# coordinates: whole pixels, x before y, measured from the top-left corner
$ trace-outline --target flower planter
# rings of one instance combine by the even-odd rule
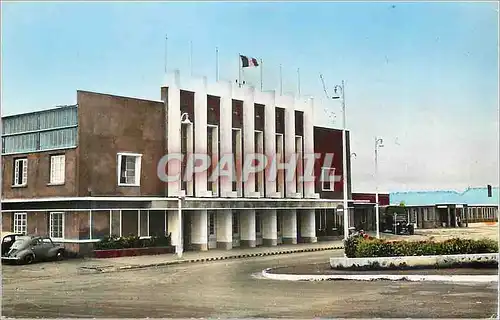
[[[169,247],[155,247],[137,248],[115,249],[98,250],[94,250],[94,258],[106,258],[123,257],[132,256],[151,255],[166,254],[175,252],[175,247],[171,246]]]

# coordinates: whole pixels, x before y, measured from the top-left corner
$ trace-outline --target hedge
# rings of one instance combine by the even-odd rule
[[[383,239],[365,238],[350,238],[344,243],[346,257],[353,258],[374,257],[409,256],[447,255],[460,254],[468,254],[495,253],[499,252],[498,242],[490,239],[486,239],[476,240],[455,238],[439,242],[427,240],[419,241],[388,241]]]
[[[149,238],[143,238],[142,240],[139,236],[131,235],[126,237],[122,237],[112,236],[103,238],[102,240],[94,244],[94,250],[120,249],[133,248],[158,247],[166,247],[171,246],[171,234],[169,234],[164,236],[158,237],[153,236]]]

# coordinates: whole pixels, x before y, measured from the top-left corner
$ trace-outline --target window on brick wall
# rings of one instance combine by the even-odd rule
[[[124,153],[118,153],[118,186],[140,186],[140,182],[141,162],[142,155],[138,154]]]
[[[54,239],[63,239],[64,237],[64,213],[62,212],[51,212],[50,214],[50,218],[49,225],[50,237]]]
[[[25,234],[27,233],[27,214],[25,213],[14,213],[14,233],[18,233]]]
[[[65,180],[65,155],[55,155],[50,157],[50,184],[64,184]]]
[[[13,177],[13,185],[16,186],[23,186],[27,185],[28,169],[28,163],[27,158],[19,158],[14,160]]]

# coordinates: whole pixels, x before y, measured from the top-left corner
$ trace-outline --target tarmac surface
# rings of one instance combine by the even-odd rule
[[[483,284],[452,284],[379,281],[369,282],[337,281],[333,282],[305,282],[277,281],[262,279],[258,276],[263,269],[306,264],[324,264],[330,257],[343,255],[343,250],[335,250],[217,261],[202,263],[184,264],[109,273],[82,274],[77,271],[82,261],[72,260],[54,263],[42,263],[25,266],[2,266],[2,315],[8,317],[36,318],[41,317],[114,317],[126,317],[130,318],[159,317],[186,318],[191,317],[310,318],[314,317],[335,318],[409,318],[490,318],[497,310],[497,285]]]

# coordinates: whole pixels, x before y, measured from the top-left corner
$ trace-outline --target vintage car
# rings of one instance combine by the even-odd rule
[[[406,214],[386,214],[381,217],[380,230],[383,232],[393,233],[397,235],[414,235],[414,225],[408,221]]]
[[[35,236],[18,236],[6,254],[2,255],[2,262],[25,263],[30,264],[36,261],[53,260],[62,260],[65,252],[63,246],[53,243],[49,237]]]
[[[1,256],[4,256],[9,250],[12,245],[19,236],[23,236],[25,234],[20,233],[8,232],[2,232],[1,235]]]

